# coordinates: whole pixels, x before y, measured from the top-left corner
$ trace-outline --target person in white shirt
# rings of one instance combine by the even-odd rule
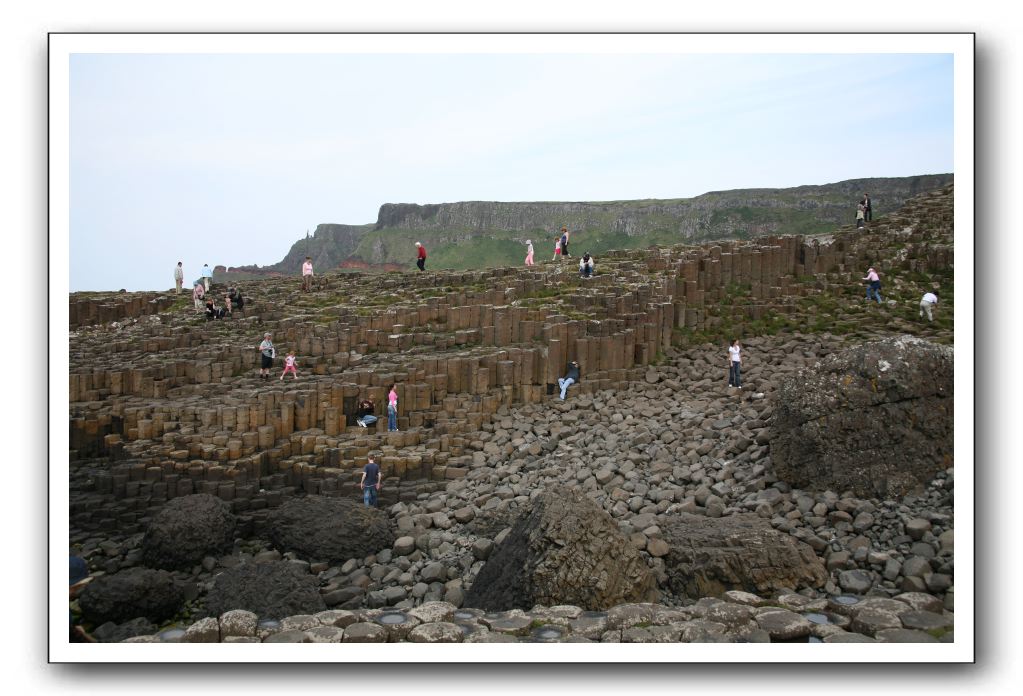
[[[728,349],[729,355],[729,386],[741,389],[741,357],[740,355],[741,347],[738,339],[734,339]]]
[[[919,314],[922,318],[925,313],[929,322],[933,321],[932,309],[938,302],[937,291],[925,293],[923,296],[920,303],[920,310]]]
[[[209,291],[212,281],[212,271],[209,267],[208,264],[204,264],[201,274],[201,277],[204,285],[204,289],[207,293]]]
[[[183,270],[182,262],[180,260],[174,270],[174,277],[176,288],[176,293],[180,294],[182,288],[184,275]]]
[[[302,269],[303,282],[302,287],[303,291],[308,292],[312,290],[312,282],[314,274],[313,269],[313,265],[311,261],[311,257],[307,256],[303,264]]]

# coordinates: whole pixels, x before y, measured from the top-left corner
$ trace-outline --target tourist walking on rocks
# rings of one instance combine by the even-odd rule
[[[592,257],[587,253],[581,258],[579,266],[581,278],[590,278],[592,275],[594,264]]]
[[[257,350],[260,352],[261,365],[260,372],[260,378],[269,380],[270,376],[269,371],[272,367],[276,354],[275,348],[272,342],[272,334],[268,332],[264,334],[264,338]]]
[[[873,291],[876,297],[878,304],[882,304],[882,299],[880,293],[881,283],[878,275],[874,268],[870,267],[867,272],[867,276],[861,280],[869,281],[867,288],[866,298],[869,302],[871,298],[871,292]]]
[[[425,248],[418,240],[415,244],[417,248],[417,265],[420,271],[425,271],[425,264],[427,256]]]
[[[562,243],[560,238],[556,240],[554,252],[554,256],[552,257],[552,261],[559,261],[561,257],[562,253]]]
[[[534,265],[534,249],[531,240],[526,240],[527,249],[527,253],[525,259],[525,265],[530,266]]]
[[[865,211],[865,218],[868,223],[872,220],[872,210],[870,198],[868,193],[864,193],[862,203],[864,207]]]
[[[741,346],[738,339],[734,339],[728,349],[729,355],[729,371],[728,386],[741,389]]]
[[[856,225],[858,229],[862,229],[864,227],[865,211],[865,206],[861,203],[857,205],[856,221]]]
[[[203,307],[203,301],[205,293],[203,289],[203,284],[198,280],[194,282],[193,289],[193,298],[196,311],[202,311]]]
[[[569,249],[569,230],[565,227],[561,227],[561,237],[560,239],[562,251],[562,256],[570,256]]]
[[[378,419],[375,415],[375,407],[373,401],[369,399],[364,399],[360,403],[356,413],[356,423],[361,427],[365,428],[376,423]]]
[[[924,294],[920,302],[920,310],[919,314],[921,318],[926,314],[928,322],[933,322],[932,308],[938,303],[937,290]]]
[[[580,377],[580,369],[578,363],[573,360],[568,363],[565,377],[558,380],[561,390],[559,399],[564,400],[569,386],[579,381]]]
[[[279,380],[284,381],[284,376],[290,372],[293,374],[295,380],[297,380],[297,362],[294,350],[290,350],[285,359],[285,368]]]
[[[381,481],[379,465],[376,464],[373,457],[369,455],[368,462],[364,468],[360,482],[360,488],[363,492],[364,503],[366,507],[376,507],[377,503],[378,495],[381,485]]]
[[[397,419],[398,403],[398,395],[396,389],[396,385],[392,383],[389,388],[388,397],[388,405],[387,409],[388,417],[388,430],[392,432],[397,432],[398,430],[396,419]]]
[[[307,256],[302,266],[302,288],[304,292],[310,292],[312,289],[312,282],[314,274],[313,269],[313,265],[311,261],[311,257]]]
[[[201,274],[204,286],[205,291],[209,291],[212,281],[212,272],[208,265],[209,264],[204,264]]]
[[[179,295],[182,289],[184,275],[183,272],[183,266],[180,260],[174,270],[174,277],[176,289],[176,293]]]

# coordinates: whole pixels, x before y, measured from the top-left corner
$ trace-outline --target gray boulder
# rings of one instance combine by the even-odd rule
[[[628,602],[655,601],[657,594],[654,576],[643,559],[608,513],[579,491],[559,487],[548,490],[534,500],[532,509],[518,520],[504,539],[497,544],[466,595],[463,606],[493,611],[501,611],[515,608],[528,609],[538,604],[549,606],[570,604],[590,610],[600,610]]]
[[[953,348],[909,336],[901,336],[858,346],[830,356],[784,382],[779,390],[771,439],[771,456],[777,476],[791,485],[808,490],[850,490],[862,497],[899,497],[951,465],[953,450]]]
[[[235,537],[236,519],[226,502],[208,494],[196,494],[173,499],[165,505],[149,524],[142,542],[142,560],[145,565],[155,568],[188,570],[202,561],[204,557],[221,555],[231,550]]]
[[[386,513],[349,499],[310,496],[302,498],[291,498],[272,513],[268,520],[269,534],[272,543],[282,551],[292,551],[306,559],[340,564],[351,558],[362,558],[393,546],[395,539]]]
[[[808,545],[773,529],[767,521],[755,514],[741,514],[715,519],[680,512],[678,517],[666,520],[660,527],[670,549],[664,557],[667,586],[675,595],[694,599],[723,596],[726,592],[736,590],[767,596],[782,590],[792,590],[806,587],[820,588],[828,581],[828,574],[823,564]]]
[[[184,590],[167,571],[142,568],[132,568],[110,575],[99,576],[87,585],[80,596],[79,603],[85,620],[95,625],[107,623],[121,624],[130,620],[141,617],[158,624],[174,616],[184,603]]]
[[[210,614],[217,616],[233,610],[244,610],[254,613],[261,619],[281,619],[291,616],[317,613],[325,610],[326,606],[319,592],[317,579],[285,561],[270,561],[272,562],[243,564],[227,570],[216,577],[205,602],[206,608]]]

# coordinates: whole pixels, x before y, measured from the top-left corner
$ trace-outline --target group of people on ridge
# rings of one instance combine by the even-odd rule
[[[555,239],[555,243],[554,254],[551,261],[558,261],[563,257],[567,257],[571,255],[569,251],[569,239],[570,233],[566,226],[560,229],[561,235]],[[586,252],[580,260],[579,269],[581,277],[587,278],[592,277],[594,265],[594,260],[590,254]],[[531,240],[526,240],[527,251],[525,259],[525,266],[534,266],[534,248]]]

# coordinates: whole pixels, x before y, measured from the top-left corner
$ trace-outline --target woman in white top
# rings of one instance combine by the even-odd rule
[[[728,349],[729,353],[729,386],[741,389],[741,357],[740,355],[741,347],[738,339],[734,339]]]
[[[527,254],[525,258],[525,265],[530,266],[534,265],[534,259],[533,261],[534,253],[534,249],[531,240],[527,240],[526,244],[527,246]]]

